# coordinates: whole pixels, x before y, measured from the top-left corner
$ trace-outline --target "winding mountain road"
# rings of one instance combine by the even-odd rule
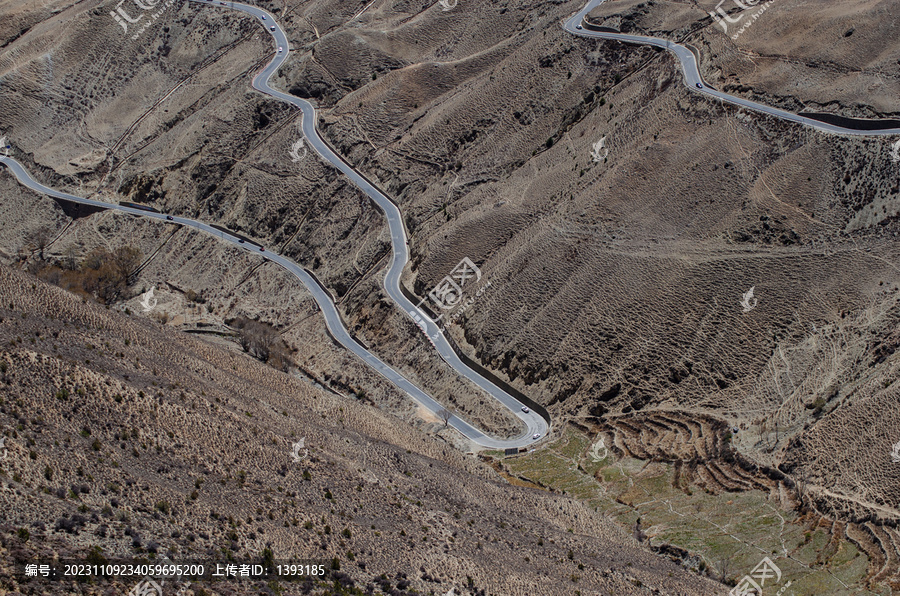
[[[858,130],[839,126],[727,94],[709,87],[703,80],[699,70],[695,54],[687,47],[664,39],[646,36],[608,32],[588,29],[589,25],[585,20],[587,13],[607,0],[591,0],[585,7],[562,25],[568,33],[583,37],[612,40],[634,44],[647,45],[663,48],[675,55],[680,63],[685,85],[693,91],[718,99],[724,102],[785,120],[805,125],[824,132],[848,135],[869,136],[879,136],[900,135],[900,128],[887,128],[872,130]]]
[[[525,432],[511,439],[499,439],[488,436],[454,413],[447,423],[479,447],[498,449],[525,447],[545,436],[549,430],[549,422],[533,411],[524,412],[524,404],[465,364],[454,351],[437,324],[421,309],[406,298],[400,290],[400,276],[409,259],[409,250],[401,213],[396,205],[330,148],[317,132],[315,107],[309,102],[270,87],[268,81],[289,56],[289,44],[286,34],[270,13],[257,7],[234,2],[222,3],[199,0],[190,0],[201,5],[238,10],[254,16],[274,38],[277,51],[266,67],[253,78],[252,85],[255,89],[299,108],[302,112],[302,132],[314,150],[346,176],[381,208],[385,214],[390,229],[393,256],[385,278],[384,288],[390,297],[426,334],[440,355],[451,367],[506,407],[524,424]],[[189,227],[208,233],[276,263],[297,277],[311,293],[322,311],[328,329],[337,341],[422,406],[436,415],[444,408],[426,393],[367,350],[353,338],[344,325],[332,298],[310,273],[289,259],[245,242],[238,237],[199,221],[84,198],[54,190],[35,181],[21,164],[12,158],[0,156],[0,162],[8,167],[20,183],[38,192],[64,200],[115,210]]]
[[[455,370],[505,406],[522,421],[526,430],[520,436],[506,440],[490,437],[456,415],[451,416],[448,423],[478,446],[498,449],[528,446],[549,432],[549,422],[533,411],[523,412],[523,403],[468,366],[458,357],[435,321],[424,311],[407,299],[400,289],[400,278],[409,258],[408,240],[399,208],[330,147],[317,132],[315,108],[310,102],[272,88],[268,82],[288,57],[290,50],[287,36],[272,14],[258,7],[232,2],[225,3],[208,0],[189,0],[201,5],[237,10],[254,16],[274,38],[276,50],[274,58],[253,78],[252,85],[256,90],[297,107],[302,111],[302,132],[314,150],[347,177],[383,210],[390,230],[393,256],[383,283],[387,294],[426,334],[442,358]],[[311,293],[322,311],[329,331],[339,343],[429,411],[437,414],[444,407],[357,342],[345,327],[331,296],[310,273],[289,259],[242,240],[237,236],[199,221],[84,198],[51,189],[35,181],[21,164],[11,157],[0,156],[0,163],[8,167],[21,184],[38,192],[60,199],[160,220],[200,230],[279,265],[297,277]],[[694,53],[685,46],[660,38],[585,29],[585,15],[606,0],[591,0],[584,8],[563,24],[564,30],[579,36],[655,46],[673,52],[680,62],[685,85],[695,91],[731,104],[831,133],[866,136],[900,135],[900,128],[861,131],[827,123],[717,91],[703,82]]]

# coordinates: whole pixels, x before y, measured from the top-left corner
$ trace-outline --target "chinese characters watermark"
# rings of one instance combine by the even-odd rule
[[[443,11],[448,11],[454,9],[458,4],[458,0],[443,0],[439,0],[438,4],[441,6]]]
[[[900,162],[900,140],[898,140],[892,144],[891,158],[894,163]],[[0,145],[4,144],[3,143],[3,139],[0,139]]]
[[[893,445],[893,449],[891,453],[891,458],[894,463],[900,463],[900,442]],[[2,446],[2,439],[0,439],[0,446]]]
[[[475,295],[462,302],[462,288],[470,280],[477,282],[481,280],[482,274],[479,268],[474,264],[472,260],[467,257],[461,260],[449,275],[444,277],[427,295],[443,312],[433,322],[441,321],[450,311],[454,311],[449,318],[454,321],[467,311],[472,304],[492,285],[490,281],[479,289]],[[428,336],[426,321],[415,312],[411,310],[409,314]],[[437,335],[428,337],[432,342],[437,339]],[[425,299],[423,298],[417,306],[421,306]]]
[[[470,258],[465,257],[457,265],[450,274],[444,277],[427,295],[443,312],[432,321],[423,317],[415,309],[411,309],[407,312],[434,346],[439,336],[439,331],[429,335],[428,322],[436,323],[449,314],[450,321],[455,322],[491,285],[491,281],[484,284],[475,295],[470,297],[463,303],[463,287],[471,280],[477,283],[482,277],[481,271]],[[423,297],[415,307],[420,307],[427,299]]]
[[[0,462],[6,459],[8,455],[8,451],[5,444],[6,437],[0,437]]]
[[[51,572],[50,565],[46,564],[26,564],[25,569],[25,577],[36,577],[40,576],[46,578],[50,578]]]
[[[450,310],[460,303],[462,296],[462,287],[470,278],[474,277],[474,281],[479,281],[482,275],[480,270],[468,257],[464,257],[449,275],[444,277],[429,293],[429,297],[443,310]]]

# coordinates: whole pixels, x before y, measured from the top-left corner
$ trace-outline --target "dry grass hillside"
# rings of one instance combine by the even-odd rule
[[[845,532],[871,556],[873,581],[896,579],[897,482],[889,459],[893,437],[894,303],[898,289],[900,188],[890,140],[827,135],[708,101],[685,89],[673,59],[662,51],[571,37],[558,26],[581,2],[461,1],[454,9],[416,2],[376,3],[354,18],[367,3],[263,2],[287,28],[294,52],[274,84],[318,103],[322,133],[348,159],[396,199],[405,215],[414,258],[404,283],[422,297],[465,256],[484,272],[480,285],[464,288],[472,306],[450,317],[449,332],[468,353],[549,408],[558,429],[569,419],[607,426],[632,417],[708,420],[717,434],[739,426],[735,445],[753,476],[756,465],[778,470],[806,492],[783,501],[822,516],[835,528],[871,525],[867,533]],[[440,397],[503,433],[512,425],[437,359],[412,322],[392,306],[379,287],[389,249],[382,213],[312,153],[294,162],[288,152],[299,138],[297,112],[248,89],[251,75],[272,48],[254,20],[188,3],[171,8],[135,41],[125,36],[100,2],[30,8],[24,3],[5,3],[0,74],[0,133],[11,138],[13,154],[47,184],[112,200],[133,200],[230,226],[312,269],[336,295],[350,326],[374,351]],[[714,4],[616,1],[599,7],[592,18],[620,28],[685,40],[699,48],[705,78],[717,87],[790,109],[820,109],[848,116],[897,115],[898,46],[890,32],[893,2],[845,2],[823,7],[776,2],[734,41],[705,14]],[[204,237],[107,213],[74,219],[19,186],[0,173],[0,254],[29,268],[38,259],[34,238],[43,227],[54,232],[44,256],[49,262],[131,242],[153,257],[131,290],[163,283],[171,296],[191,290],[203,294],[218,322],[240,316],[260,317],[282,329],[298,363],[315,380],[330,376],[379,398],[390,391],[330,344],[311,302],[295,284]],[[723,486],[746,487],[755,483],[719,478]],[[745,309],[741,299],[753,287],[755,299]]]
[[[740,3],[749,8],[744,12],[737,1],[713,2],[614,0],[597,7],[590,15],[593,20],[625,31],[645,33],[691,43],[701,51],[703,76],[717,88],[794,110],[819,111],[861,118],[894,117],[900,115],[900,49],[894,41],[892,15],[899,9],[896,1],[854,2],[821,4],[808,1]],[[731,22],[723,20],[727,30],[709,15],[718,5],[726,12]]]
[[[446,593],[451,586],[468,594],[569,594],[579,591],[640,595],[649,589],[671,594],[717,594],[723,590],[636,546],[624,532],[585,506],[562,496],[504,485],[486,465],[396,421],[373,406],[337,397],[253,360],[151,322],[112,311],[4,267],[0,271],[0,371],[3,386],[0,416],[7,453],[2,469],[4,590],[30,592],[13,567],[50,553],[83,555],[89,546],[102,546],[105,556],[148,556],[167,553],[175,560],[257,557],[267,545],[277,558],[340,559],[342,582],[391,594]],[[66,583],[40,593],[109,593],[109,587]],[[299,464],[291,460],[292,443],[303,437],[310,456]],[[209,594],[252,593],[249,586],[203,586]]]

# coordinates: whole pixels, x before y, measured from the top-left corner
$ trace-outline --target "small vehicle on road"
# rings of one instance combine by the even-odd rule
[[[278,53],[282,53],[283,49],[282,45],[281,47],[280,45],[278,48]]]
[[[271,25],[270,28],[270,30],[275,31],[276,28],[275,25]]]
[[[702,89],[703,87],[702,83],[698,82],[696,85],[698,89]]]
[[[578,24],[577,26],[576,24],[576,29],[581,30],[583,29],[582,25]]]
[[[525,413],[529,413],[530,411],[528,407],[526,406],[524,406],[520,409]]]
[[[173,216],[169,215],[168,216],[167,214],[166,219],[171,221],[172,220],[174,219]]]
[[[261,18],[262,20],[266,20],[266,16],[264,15],[262,15]]]
[[[242,244],[246,242],[242,239],[239,239],[238,242]]]
[[[265,252],[265,251],[264,247],[260,247],[260,252]]]
[[[535,433],[532,438],[535,440],[539,439],[541,435],[539,434],[541,433]]]

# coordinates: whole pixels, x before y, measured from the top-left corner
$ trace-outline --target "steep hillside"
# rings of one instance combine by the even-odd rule
[[[703,419],[718,446],[731,438],[751,478],[762,466],[784,476],[781,500],[845,535],[870,556],[872,581],[896,580],[898,498],[890,446],[900,440],[893,433],[896,307],[900,188],[891,140],[827,135],[704,99],[683,86],[677,65],[665,51],[572,37],[559,26],[582,2],[379,3],[258,2],[272,11],[290,34],[293,54],[275,84],[320,106],[318,127],[337,150],[399,202],[406,219],[413,259],[403,282],[421,298],[466,256],[481,268],[481,285],[465,288],[466,304],[448,315],[448,332],[467,353],[549,409],[558,430],[573,422],[617,434],[624,454],[674,459],[652,421]],[[273,49],[260,24],[218,6],[168,5],[149,28],[124,30],[100,1],[5,4],[0,39],[0,133],[41,182],[84,195],[141,202],[239,230],[309,267],[334,292],[352,329],[372,350],[444,401],[499,432],[509,432],[509,420],[439,360],[413,323],[385,298],[380,282],[390,250],[382,213],[311,151],[290,152],[300,138],[298,113],[249,89],[251,77]],[[716,87],[777,106],[861,117],[898,115],[898,46],[890,34],[896,2],[774,3],[735,40],[708,17],[714,4],[615,0],[592,12],[596,23],[685,41],[699,49],[704,77]],[[279,272],[230,252],[208,237],[107,213],[72,219],[52,202],[24,191],[4,172],[0,174],[0,256],[30,269],[82,258],[97,247],[135,244],[149,260],[126,298],[155,285],[183,312],[187,290],[203,295],[215,325],[240,316],[258,317],[279,327],[306,375],[416,418],[403,398],[330,343],[310,297]],[[716,491],[755,485],[721,479],[703,481]],[[186,313],[169,325],[188,329]]]
[[[666,593],[717,594],[723,590],[638,547],[627,534],[592,510],[563,496],[506,485],[486,465],[402,424],[376,408],[328,393],[258,362],[151,322],[111,311],[2,266],[0,270],[0,377],[3,386],[0,419],[7,454],[1,465],[3,589],[29,592],[18,568],[39,554],[85,554],[89,546],[101,546],[106,557],[168,555],[174,560],[223,561],[227,556],[257,558],[267,546],[277,558],[339,559],[341,572],[332,578],[385,593],[445,593],[452,587],[469,594],[556,594],[583,591],[640,594],[654,588]],[[68,583],[37,589],[42,593],[107,593],[107,586]],[[259,587],[236,583],[225,586],[201,586],[211,593],[259,593]],[[304,437],[306,459],[292,461],[292,444]]]

